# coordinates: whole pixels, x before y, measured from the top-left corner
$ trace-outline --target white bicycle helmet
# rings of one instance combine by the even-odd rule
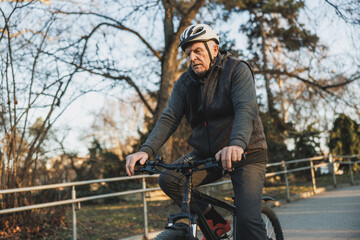
[[[180,37],[180,40],[179,47],[181,47],[183,51],[185,51],[184,47],[187,43],[194,42],[206,42],[210,40],[214,40],[218,45],[219,43],[219,34],[208,25],[206,24],[194,24],[196,25],[191,25],[185,29],[185,30]]]

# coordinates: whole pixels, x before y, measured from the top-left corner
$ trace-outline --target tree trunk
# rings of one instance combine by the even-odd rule
[[[176,32],[175,31],[173,23],[174,19],[174,14],[175,6],[170,3],[170,1],[162,0],[165,9],[164,26],[165,48],[161,64],[161,74],[160,87],[157,98],[158,100],[154,115],[152,120],[157,121],[166,107],[171,94],[172,89],[178,75],[178,61],[177,57],[179,52],[179,38],[181,34],[190,24],[196,15],[200,8],[204,4],[205,0],[196,0],[192,7],[182,12],[187,12],[182,17],[180,24]],[[165,160],[170,161],[176,160],[172,157],[173,142],[171,137],[161,149],[161,153]],[[175,7],[181,7],[180,5]]]

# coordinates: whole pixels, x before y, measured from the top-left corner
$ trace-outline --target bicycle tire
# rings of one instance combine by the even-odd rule
[[[265,204],[262,204],[262,208],[261,210],[262,216],[265,226],[267,234],[268,239],[271,240],[284,240],[282,228],[278,218],[272,208]]]
[[[158,234],[153,240],[182,240],[187,239],[186,232],[186,231],[179,229],[165,229],[165,230]]]

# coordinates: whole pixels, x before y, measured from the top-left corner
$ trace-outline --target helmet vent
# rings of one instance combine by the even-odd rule
[[[205,28],[202,27],[195,29],[196,30],[192,33],[195,34],[200,32]]]

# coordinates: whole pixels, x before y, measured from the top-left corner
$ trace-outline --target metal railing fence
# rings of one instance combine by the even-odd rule
[[[354,180],[353,171],[351,166],[355,164],[359,164],[360,160],[355,161],[351,161],[351,159],[356,158],[360,158],[360,154],[356,155],[347,156],[343,155],[338,155],[334,156],[330,154],[325,156],[320,156],[309,158],[300,159],[267,164],[267,167],[281,166],[284,169],[281,171],[271,172],[266,174],[266,177],[271,177],[279,175],[284,175],[284,179],[286,188],[286,196],[287,194],[286,200],[290,201],[291,198],[289,185],[288,174],[291,173],[307,170],[311,170],[310,171],[312,182],[312,188],[314,193],[316,193],[317,186],[316,185],[316,178],[315,169],[322,167],[322,166],[329,167],[329,174],[331,174],[333,178],[333,186],[335,187],[337,186],[336,173],[337,169],[336,168],[336,164],[349,165],[349,169],[351,178],[350,183],[354,184]],[[305,162],[309,162],[309,166],[298,167],[290,170],[288,169],[288,165],[298,163],[302,163]],[[336,161],[336,159],[347,159],[347,161]],[[317,161],[327,161],[317,164],[313,163]]]
[[[24,192],[44,190],[60,188],[71,187],[71,199],[44,203],[0,210],[0,215],[36,209],[72,204],[72,225],[73,239],[77,239],[77,222],[76,213],[80,208],[80,203],[82,202],[94,200],[142,193],[144,226],[144,236],[146,240],[148,237],[148,230],[147,207],[146,193],[161,189],[159,187],[151,188],[146,188],[146,178],[156,178],[160,175],[137,175],[139,176],[127,177],[121,177],[83,181],[38,186],[12,189],[0,190],[0,195]],[[335,188],[337,186],[336,175],[336,163],[340,163],[337,159],[347,159],[347,161],[341,161],[342,164],[346,164],[350,166],[349,168],[351,179],[351,185],[355,182],[351,165],[360,163],[360,160],[355,161],[351,161],[351,159],[360,159],[360,155],[345,156],[333,156],[331,155],[300,159],[267,164],[268,168],[281,166],[280,167],[284,170],[266,173],[266,177],[270,177],[283,175],[285,183],[287,200],[290,201],[290,191],[288,177],[289,173],[292,173],[306,170],[310,170],[313,192],[316,193],[316,180],[315,169],[316,169],[322,166],[329,166],[333,177],[333,184]],[[76,196],[76,186],[87,185],[97,183],[104,183],[109,182],[134,180],[137,179],[142,179],[142,188],[140,189],[90,196],[78,198]],[[205,188],[224,184],[231,183],[231,180],[226,180],[202,186]],[[293,169],[288,169],[288,166],[292,164],[302,163],[309,162],[309,166],[298,167]],[[321,163],[315,164],[313,163],[317,161],[325,161]]]

